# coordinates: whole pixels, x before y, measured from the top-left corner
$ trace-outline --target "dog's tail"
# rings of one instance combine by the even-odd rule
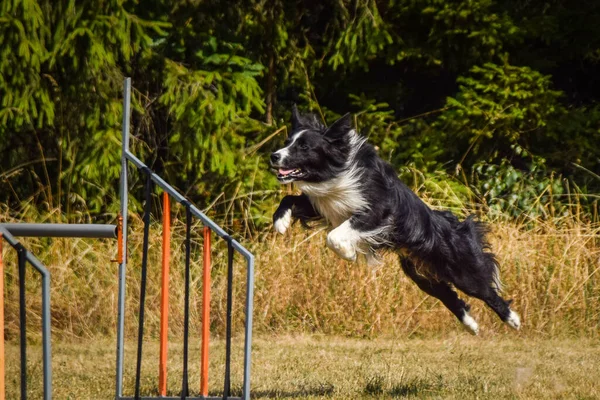
[[[490,252],[490,246],[486,236],[489,232],[488,225],[480,221],[476,221],[472,215],[461,222],[453,213],[446,211],[435,212],[446,221],[450,226],[451,233],[447,236],[448,243],[453,250],[450,258],[453,262],[454,266],[464,268],[469,268],[476,274],[486,281],[485,283],[489,285],[499,294],[502,289],[502,283],[500,279],[499,264],[494,253]]]

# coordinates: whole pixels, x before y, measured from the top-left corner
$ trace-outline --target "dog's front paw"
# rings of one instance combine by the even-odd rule
[[[290,226],[292,221],[292,209],[286,209],[281,211],[277,210],[273,217],[274,221],[274,228],[279,234],[284,234]]]
[[[355,261],[357,257],[356,249],[352,242],[346,239],[341,235],[339,231],[333,229],[327,236],[327,246],[331,249],[340,257],[346,260],[351,261]]]
[[[511,310],[509,315],[505,322],[511,327],[516,330],[519,330],[521,326],[521,323],[519,315],[515,312]]]

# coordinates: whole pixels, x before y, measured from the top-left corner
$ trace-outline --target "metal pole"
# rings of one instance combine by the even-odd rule
[[[244,367],[243,390],[242,396],[244,400],[250,400],[250,380],[251,358],[252,329],[253,321],[253,309],[254,287],[254,258],[251,254],[247,259],[247,276],[246,299],[246,316],[245,333],[244,356]]]
[[[190,285],[191,240],[191,231],[192,217],[189,206],[187,202],[186,211],[186,224],[185,247],[185,251],[184,292],[184,315],[183,350],[183,366],[182,383],[181,398],[182,400],[189,396],[188,356],[189,344],[189,335]]]
[[[149,234],[152,197],[152,181],[149,175],[146,176],[145,191],[145,199],[143,221],[144,225],[143,235],[142,258],[140,288],[140,295],[139,310],[137,359],[135,381],[135,399],[140,399],[141,372],[143,341],[145,306],[147,279],[148,247],[149,249]]]
[[[227,241],[228,247],[228,258],[226,298],[226,333],[225,356],[224,392],[223,396],[226,400],[230,395],[231,386],[230,379],[231,347],[232,323],[233,281],[233,274],[234,250],[230,240]]]
[[[247,281],[246,316],[245,339],[243,396],[245,400],[250,400],[250,377],[251,355],[252,322],[253,306],[254,272],[254,256],[236,240],[231,240],[231,246],[247,259]],[[200,220],[220,237],[227,240],[229,236],[224,230],[193,205],[189,205],[190,212]],[[183,196],[158,175],[152,172],[151,178],[157,186],[161,188],[174,198],[179,204],[189,204]],[[139,169],[147,168],[147,166],[133,154],[127,150],[123,155]]]
[[[124,345],[124,328],[125,306],[125,295],[127,252],[128,190],[127,187],[128,181],[127,160],[126,156],[129,148],[130,103],[131,89],[131,78],[126,78],[124,84],[122,140],[121,170],[120,187],[121,215],[123,219],[122,228],[122,249],[123,259],[119,266],[119,282],[118,305],[117,338],[116,379],[116,398],[121,398],[123,391],[123,373]]]
[[[117,226],[106,224],[65,224],[43,223],[6,223],[0,225],[9,231],[14,237],[67,237],[90,238],[117,238]]]
[[[51,353],[51,325],[50,302],[50,273],[41,262],[21,245],[4,227],[0,226],[0,232],[8,243],[14,248],[18,250],[20,249],[24,252],[25,258],[42,276],[42,312],[43,368],[43,382],[44,400],[50,400],[52,397],[52,376]]]
[[[18,251],[19,301],[19,322],[20,338],[19,342],[20,346],[20,380],[21,400],[27,400],[27,353],[26,330],[27,326],[26,321],[26,294],[25,292],[26,288],[25,284],[26,274],[26,251],[24,247],[20,246],[17,250]]]
[[[3,235],[4,234],[0,233],[0,400],[5,400],[5,363],[4,324],[4,280],[3,255]]]
[[[44,390],[44,399],[48,400],[52,398],[52,380],[51,357],[51,325],[50,302],[50,274],[41,264],[37,266],[29,261],[42,275],[42,320],[43,342],[44,375],[44,380],[43,384]]]
[[[199,219],[220,237],[224,239],[230,236],[218,225],[193,205],[190,205],[190,209],[193,215]],[[187,201],[183,196],[170,185],[163,180],[160,176],[153,172],[151,176],[156,185],[166,191],[180,204]],[[247,259],[254,256],[236,240],[232,240],[233,247],[243,256]],[[147,166],[130,152],[126,151],[126,156],[138,169],[147,168]]]

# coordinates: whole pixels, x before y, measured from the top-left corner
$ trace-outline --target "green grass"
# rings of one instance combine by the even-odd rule
[[[597,340],[569,338],[555,339],[530,339],[511,334],[472,338],[460,330],[439,338],[351,339],[323,335],[277,336],[259,335],[253,343],[252,394],[253,399],[290,398],[323,399],[360,398],[536,399],[589,399],[600,398],[600,382],[598,368],[600,361],[600,344]],[[115,346],[112,340],[103,339],[74,342],[60,341],[53,345],[54,399],[110,399],[114,393]],[[157,394],[158,346],[153,342],[145,345],[142,386],[143,395]],[[210,393],[216,395],[222,392],[223,356],[223,342],[215,340],[211,345]],[[7,349],[7,399],[18,398],[18,346],[11,342]],[[40,345],[31,345],[29,399],[41,398]],[[181,345],[170,344],[169,394],[175,395],[181,384]],[[135,360],[135,343],[128,341],[126,348],[125,394],[133,394]],[[193,394],[197,394],[199,382],[199,340],[194,338],[190,350],[190,384]],[[240,394],[242,350],[238,339],[234,348],[232,377],[234,393]]]

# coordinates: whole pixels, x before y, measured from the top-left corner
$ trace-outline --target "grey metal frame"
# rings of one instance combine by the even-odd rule
[[[132,154],[129,149],[130,102],[131,96],[131,78],[126,78],[124,86],[121,174],[120,183],[121,214],[123,219],[122,224],[122,250],[123,258],[119,266],[118,318],[117,323],[116,392],[116,399],[124,400],[129,398],[122,396],[123,388],[124,330],[127,251],[128,191],[128,160],[139,169],[147,168],[145,164]],[[45,224],[8,223],[0,225],[0,232],[5,240],[15,249],[23,247],[14,236],[46,237],[117,238],[117,229],[116,225],[82,224]],[[50,274],[46,267],[31,253],[25,249],[26,260],[42,275],[42,316],[43,348],[43,380],[44,400],[52,399],[51,331],[50,296]],[[244,373],[242,399],[250,400],[250,380],[254,279],[254,256],[236,240],[231,240],[231,246],[246,259],[247,265],[246,290],[246,317],[244,347]],[[195,206],[190,204],[190,212],[223,239],[230,239],[228,234]],[[159,176],[152,172],[151,179],[179,203],[187,202],[185,198]],[[219,399],[223,397],[186,397],[190,400],[204,400]],[[162,397],[162,399],[178,399],[181,397]],[[142,397],[142,399],[154,399],[151,397]]]
[[[5,223],[0,225],[11,233],[14,237],[69,237],[92,238],[117,238],[117,226],[105,224],[64,224],[42,223]]]
[[[122,144],[121,171],[119,196],[121,203],[122,229],[122,246],[121,253],[123,257],[119,266],[118,274],[119,278],[118,301],[117,338],[116,375],[116,399],[121,398],[123,391],[123,371],[124,349],[124,328],[125,306],[125,297],[127,254],[128,210],[128,165],[127,160],[124,155],[129,148],[130,103],[131,89],[131,78],[126,78],[124,83],[123,94],[123,111]]]
[[[119,296],[118,311],[116,399],[123,400],[127,398],[122,397],[123,389],[123,366],[125,286],[127,235],[128,181],[127,162],[132,162],[139,170],[148,167],[129,151],[129,133],[131,86],[131,78],[126,78],[124,85],[124,95],[123,112],[121,176],[120,185],[121,213],[123,220],[123,261],[119,267]],[[250,381],[251,351],[253,311],[254,275],[254,256],[236,240],[232,240],[232,247],[246,259],[247,270],[246,285],[246,317],[244,347],[244,367],[243,389],[242,399],[250,400]],[[230,238],[227,233],[194,205],[190,205],[190,210],[193,215],[200,220],[221,238]],[[184,197],[158,175],[152,172],[150,177],[154,183],[165,191],[179,203],[188,201]],[[195,398],[190,397],[187,399],[203,399],[203,397]]]
[[[26,260],[42,275],[42,330],[43,352],[43,384],[44,400],[50,400],[52,397],[52,375],[51,352],[51,325],[50,302],[50,274],[46,267],[31,253],[24,248]],[[13,248],[17,249],[22,246],[5,226],[0,225],[0,233],[2,233],[3,237]]]

